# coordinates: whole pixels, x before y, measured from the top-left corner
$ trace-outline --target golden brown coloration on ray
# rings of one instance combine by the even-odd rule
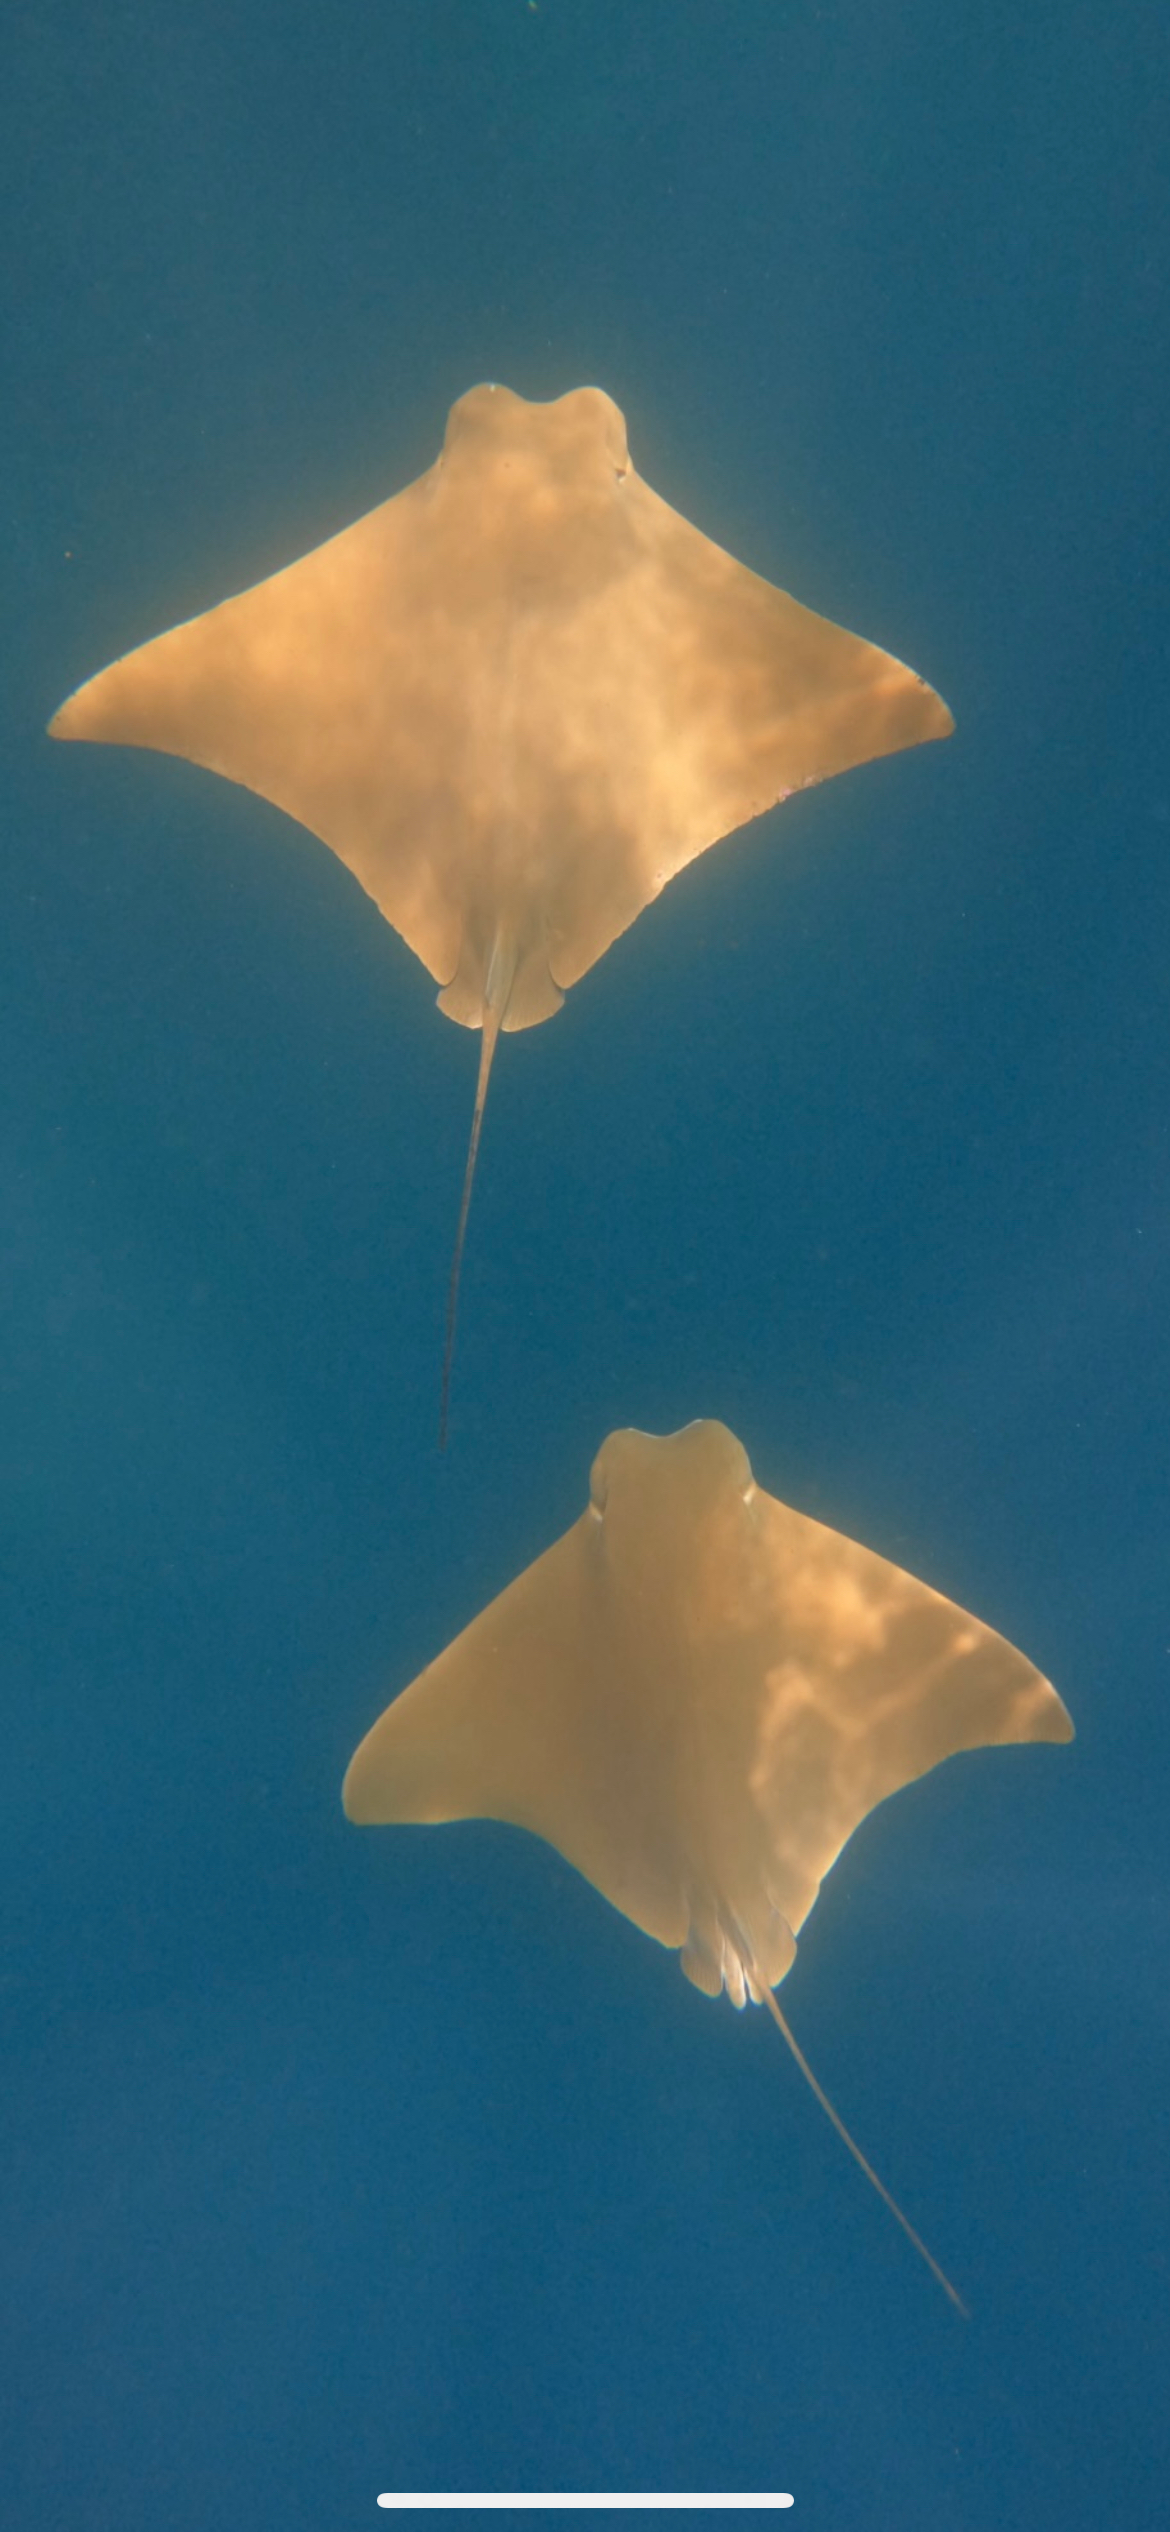
[[[721,1423],[700,1421],[665,1439],[622,1430],[605,1441],[591,1471],[590,1504],[572,1529],[511,1584],[385,1711],[353,1756],[342,1793],[348,1817],[360,1823],[492,1818],[523,1826],[547,1840],[643,1931],[680,1952],[684,1972],[708,1994],[765,2002],[847,2143],[954,2300],[959,2299],[824,2099],[771,1992],[793,1963],[798,1934],[845,1840],[876,1804],[956,1751],[997,1743],[1070,1740],[1073,1726],[1057,1693],[1004,1638],[889,1562],[774,1499],[756,1485],[743,1447]]]
[[[496,1033],[540,1023],[672,876],[707,847],[799,788],[952,729],[950,712],[924,681],[888,654],[819,617],[732,559],[660,499],[633,469],[620,410],[595,387],[540,405],[485,384],[453,405],[440,458],[422,478],[289,568],[127,655],[76,691],[49,725],[55,737],[128,743],[171,752],[217,771],[279,804],[337,852],[441,985],[440,1008],[484,1035],[460,1238]],[[458,1273],[458,1243],[448,1311],[451,1343]]]

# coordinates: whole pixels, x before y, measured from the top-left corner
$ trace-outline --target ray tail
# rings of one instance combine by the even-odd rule
[[[498,942],[490,963],[483,1015],[481,1049],[474,1108],[448,1289],[439,1430],[439,1449],[444,1452],[447,1442],[451,1381],[463,1250],[487,1092],[495,1050],[514,975],[515,960],[502,954]]]
[[[970,2318],[968,2309],[942,2269],[857,2145],[811,2069],[771,1989],[757,1976],[753,1976],[753,1987],[770,2012],[808,2084],[852,2156],[891,2212],[954,2306],[964,2318]]]

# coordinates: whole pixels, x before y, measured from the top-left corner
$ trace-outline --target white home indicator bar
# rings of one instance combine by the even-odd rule
[[[793,2507],[794,2499],[790,2493],[572,2493],[426,2493],[388,2492],[379,2494],[376,2504],[385,2509],[471,2510],[480,2509],[590,2509],[597,2510],[648,2509],[657,2510],[686,2509],[718,2510],[777,2509]]]

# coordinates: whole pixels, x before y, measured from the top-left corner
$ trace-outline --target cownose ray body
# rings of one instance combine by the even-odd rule
[[[730,557],[656,495],[631,464],[623,416],[605,392],[587,386],[544,404],[483,384],[452,406],[441,455],[423,477],[284,570],[135,650],[77,689],[49,724],[53,736],[139,745],[185,757],[268,797],[339,855],[440,985],[439,1008],[484,1036],[449,1295],[442,1420],[445,1425],[460,1259],[487,1085],[498,1032],[539,1024],[674,875],[709,846],[793,792],[866,761],[951,731],[951,713],[920,677],[882,650],[822,618]]]
[[[592,1466],[589,1505],[574,1526],[513,1582],[389,1706],[358,1747],[344,1779],[343,1806],[355,1823],[432,1823],[479,1816],[520,1825],[546,1840],[644,1932],[680,1952],[683,1971],[705,1993],[766,2004],[833,2124],[954,2302],[961,2300],[840,2121],[806,2062],[771,1990],[785,1977],[822,1881],[854,1829],[879,1802],[956,1752],[986,1745],[1072,1739],[1073,1725],[1056,1691],[1006,1639],[885,1559],[783,1504],[755,1484],[744,1448],[723,1424],[704,1420],[664,1439],[625,1429],[609,1436]]]

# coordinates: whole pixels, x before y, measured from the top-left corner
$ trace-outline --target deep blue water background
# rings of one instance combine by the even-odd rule
[[[787,2487],[807,2525],[971,2532],[1162,2523],[1167,2469],[1168,1460],[1170,781],[1166,754],[1167,22],[1162,0],[1113,5],[474,0],[17,5],[3,37],[5,679],[0,968],[4,1529],[0,2228],[4,2524],[95,2532],[346,2532],[386,2487]],[[812,604],[915,661],[955,707],[956,739],[807,794],[685,873],[543,1027],[501,1049],[471,1227],[450,1457],[433,1443],[443,1295],[478,1043],[435,1015],[431,982],[331,855],[259,801],[159,757],[50,746],[42,725],[67,690],[118,652],[288,560],[430,463],[452,397],[486,375],[538,397],[597,380],[622,403],[640,470],[706,530]],[[763,1484],[916,1569],[1022,1643],[1065,1694],[1077,1744],[959,1760],[870,1818],[825,1886],[784,1999],[821,2079],[974,2308],[959,2324],[819,2115],[764,2017],[713,2006],[549,1851],[499,1829],[357,1835],[337,1802],[352,1745],[391,1693],[582,1507],[591,1453],[616,1422],[663,1430],[714,1412],[741,1433]]]

